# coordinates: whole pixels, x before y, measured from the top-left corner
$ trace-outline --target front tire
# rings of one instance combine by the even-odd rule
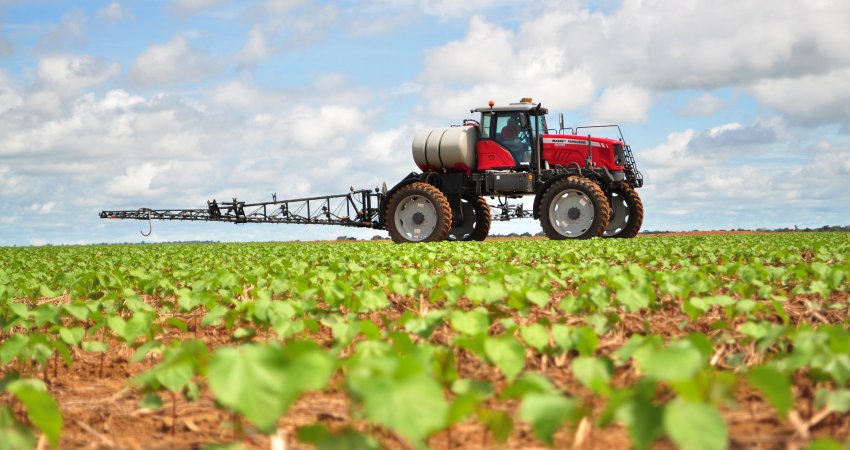
[[[421,242],[435,242],[445,240],[449,234],[451,226],[451,210],[445,195],[433,186],[422,182],[415,182],[404,186],[394,193],[390,199],[386,210],[385,221],[391,239],[396,243]]]
[[[585,178],[575,176],[571,176],[554,182],[542,195],[540,205],[540,217],[541,225],[546,236],[553,240],[576,239],[587,239],[602,235],[608,226],[609,216],[609,206],[606,198],[601,188],[594,182]]]
[[[608,193],[608,198],[611,211],[611,216],[603,237],[610,238],[631,238],[636,236],[640,230],[644,214],[642,202],[636,191],[627,182],[621,182],[614,185]]]
[[[490,209],[484,197],[478,196],[470,198],[462,197],[460,202],[462,210],[463,222],[451,228],[448,239],[458,241],[484,241],[489,234],[492,218]]]

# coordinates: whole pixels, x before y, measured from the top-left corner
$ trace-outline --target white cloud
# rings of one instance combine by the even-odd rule
[[[266,10],[271,13],[276,14],[283,14],[288,12],[294,9],[303,3],[304,3],[304,0],[266,0],[263,5]]]
[[[434,49],[426,54],[423,75],[425,97],[428,102],[428,111],[435,116],[456,118],[472,108],[484,105],[491,99],[499,103],[517,101],[521,97],[531,97],[544,103],[547,107],[556,109],[581,107],[589,103],[593,96],[595,84],[589,73],[564,64],[565,50],[556,46],[538,45],[518,47],[520,40],[510,31],[476,16],[470,19],[468,32],[464,38]]]
[[[370,90],[361,86],[354,84],[341,75],[335,74],[325,74],[313,77],[311,84],[301,87],[286,89],[282,89],[256,85],[252,82],[242,79],[229,81],[213,87],[209,91],[209,98],[217,104],[255,113],[266,112],[278,112],[290,110],[292,104],[304,103],[319,104],[364,104],[376,95]]]
[[[8,200],[27,193],[28,187],[24,177],[15,173],[12,168],[0,165],[0,198],[5,198]]]
[[[247,66],[254,65],[263,61],[273,54],[310,47],[322,41],[336,26],[340,10],[333,4],[298,8],[304,0],[269,0],[262,3],[252,4],[239,16],[254,23],[242,48],[236,54],[234,60],[239,64]]]
[[[834,210],[835,202],[843,197],[844,181],[850,173],[850,148],[824,143],[820,149],[799,154],[796,149],[774,144],[771,151],[753,155],[750,151],[741,154],[742,146],[737,146],[737,152],[704,151],[702,139],[723,140],[734,134],[766,128],[764,124],[743,124],[732,123],[697,132],[692,130],[671,133],[665,142],[655,147],[636,151],[637,164],[645,175],[646,185],[639,192],[646,208],[649,229],[689,229],[778,227],[795,225],[817,226],[846,222],[846,216]],[[811,182],[811,173],[818,173],[818,183]]]
[[[110,3],[110,4],[99,9],[97,15],[99,19],[105,20],[111,22],[115,22],[126,19],[130,19],[134,17],[131,11],[128,10],[123,7],[120,2],[114,1]]]
[[[845,119],[850,89],[845,82],[850,68],[850,54],[843,49],[850,39],[850,3],[824,1],[815,3],[796,1],[777,3],[765,15],[763,2],[747,0],[717,8],[714,2],[703,0],[672,2],[629,0],[610,13],[591,12],[578,0],[552,0],[539,6],[547,14],[530,16],[517,15],[520,24],[516,31],[480,18],[471,19],[466,37],[426,52],[424,78],[431,84],[469,84],[465,87],[441,86],[444,91],[475,90],[482,84],[496,83],[516,93],[529,86],[560,85],[562,91],[573,86],[556,82],[559,74],[577,74],[587,77],[591,85],[614,87],[626,85],[652,92],[690,88],[712,89],[720,87],[749,88],[766,104],[801,120],[824,122]],[[709,115],[724,107],[721,101],[706,94],[687,106],[686,114]],[[534,76],[520,76],[521,69],[534,67],[535,63],[554,69],[530,70]],[[809,98],[801,108],[792,111],[800,96]],[[547,99],[559,90],[544,89]]]
[[[442,22],[457,20],[467,20],[474,15],[486,15],[492,11],[496,11],[499,17],[513,17],[525,9],[525,4],[521,4],[507,0],[475,0],[460,2],[449,0],[363,0],[356,3],[356,13],[346,20],[350,33],[355,36],[371,36],[391,33],[409,24],[419,23],[431,16],[437,17]]]
[[[726,102],[720,98],[707,93],[704,93],[699,96],[689,101],[685,107],[680,113],[687,116],[709,117],[722,110],[726,107]]]
[[[505,9],[514,2],[507,0],[471,0],[460,2],[452,0],[421,0],[421,5],[422,9],[425,13],[445,18],[464,18],[476,13],[480,13],[489,9]]]
[[[262,90],[250,84],[237,80],[231,80],[213,88],[209,97],[218,104],[246,110],[256,108],[260,108],[260,105],[266,102],[271,103],[277,103],[281,99],[277,99],[275,93]]]
[[[44,36],[40,42],[40,48],[51,51],[68,47],[74,44],[79,44],[85,42],[85,27],[87,19],[85,13],[80,10],[76,10],[64,13],[59,22]]]
[[[403,167],[412,165],[411,143],[416,131],[413,127],[409,125],[382,131],[372,132],[367,134],[354,153],[354,159],[365,168],[376,168],[389,169]]]
[[[19,89],[12,78],[7,72],[0,70],[0,115],[7,111],[18,107],[24,102]]]
[[[143,85],[172,85],[198,81],[218,71],[220,64],[202,52],[190,47],[186,39],[181,36],[176,36],[164,44],[155,44],[150,46],[137,57],[129,73],[130,80]]]
[[[447,83],[483,83],[501,80],[506,76],[504,69],[518,64],[511,44],[514,39],[513,33],[498,26],[487,22],[481,16],[475,16],[470,19],[467,33],[463,40],[451,42],[426,53],[423,77],[430,82]]]
[[[647,91],[630,85],[622,85],[607,88],[597,101],[593,102],[592,113],[594,120],[598,123],[606,123],[633,124],[647,122],[647,111],[652,104],[651,94]]]
[[[236,56],[236,60],[241,64],[255,64],[265,58],[271,51],[267,42],[264,30],[259,26],[253,26],[250,32],[246,43]]]
[[[181,14],[192,14],[207,9],[215,7],[226,2],[228,0],[175,0],[172,4],[172,9]]]
[[[104,82],[120,72],[119,64],[107,64],[96,60],[89,56],[50,56],[42,59],[39,63],[37,69],[38,78],[42,86],[52,92],[64,97],[76,95],[86,89]]]
[[[716,153],[721,152],[736,153],[742,156],[747,156],[758,152],[759,147],[768,149],[779,141],[780,137],[786,134],[783,130],[786,126],[780,119],[765,121],[759,121],[745,126],[737,122],[720,125],[698,133],[693,136],[689,145],[692,150]]]
[[[51,155],[50,162],[79,162],[89,158],[109,156],[117,158],[149,158],[167,155],[173,150],[185,155],[198,155],[200,133],[194,129],[193,121],[198,112],[182,102],[171,100],[167,97],[157,97],[146,99],[116,89],[99,98],[93,94],[86,94],[76,99],[66,108],[61,108],[55,116],[41,116],[24,108],[8,113],[7,120],[0,121],[0,154],[19,157],[33,157],[31,170],[39,171],[45,161],[38,161],[39,155]]]
[[[154,178],[161,172],[168,168],[169,164],[161,165],[156,165],[152,163],[144,163],[144,164],[127,168],[125,174],[117,176],[106,186],[107,193],[117,196],[130,197],[150,197],[162,196],[165,192],[163,188],[155,189],[151,189],[151,184]]]
[[[809,75],[793,78],[782,78],[761,80],[753,85],[752,91],[760,102],[806,124],[830,122],[846,122],[850,120],[850,68],[844,68],[826,73]]]
[[[22,109],[28,112],[34,113],[39,115],[54,116],[60,115],[63,111],[65,104],[59,94],[53,91],[45,90],[34,92],[27,96]]]
[[[30,210],[38,214],[48,214],[52,212],[56,206],[56,202],[52,201],[50,201],[43,203],[35,203],[31,205]]]

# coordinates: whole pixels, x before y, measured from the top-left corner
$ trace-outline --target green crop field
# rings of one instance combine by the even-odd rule
[[[399,245],[385,243],[185,244],[18,248],[0,248],[0,448],[60,448],[392,448],[689,448],[845,448],[850,438],[850,320],[850,236],[841,232],[648,237],[567,242],[527,240]]]

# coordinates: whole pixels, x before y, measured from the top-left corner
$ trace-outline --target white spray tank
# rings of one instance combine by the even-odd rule
[[[477,166],[477,144],[479,133],[477,127],[469,125],[440,128],[428,128],[420,131],[415,135],[412,145],[413,158],[418,167],[424,171],[445,169],[451,171],[460,171],[475,170]]]

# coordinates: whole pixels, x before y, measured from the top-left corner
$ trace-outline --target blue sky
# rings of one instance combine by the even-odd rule
[[[389,0],[311,2],[304,0],[231,1],[217,0],[80,1],[0,0],[0,246],[141,241],[142,222],[102,221],[96,215],[102,209],[202,207],[209,198],[264,200],[274,191],[281,197],[345,192],[350,186],[367,188],[395,182],[414,169],[409,146],[418,128],[457,124],[490,99],[502,104],[530,95],[555,113],[563,111],[567,124],[620,123],[647,182],[640,192],[646,208],[644,230],[804,227],[850,223],[850,203],[845,193],[850,165],[850,3],[834,0],[764,2],[749,0],[719,4],[708,0],[501,1]],[[384,232],[326,227],[181,223],[155,223],[149,242],[196,239],[221,241],[327,239],[344,234],[367,238]],[[493,233],[540,231],[537,222],[528,220],[494,224]]]

